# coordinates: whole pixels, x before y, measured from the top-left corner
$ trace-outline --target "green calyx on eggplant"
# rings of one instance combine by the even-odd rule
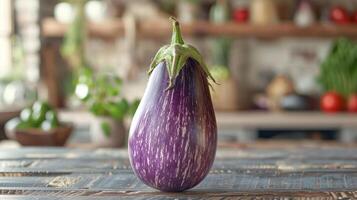
[[[166,45],[159,49],[152,62],[149,71],[148,70],[149,76],[158,64],[164,61],[166,64],[169,77],[169,85],[167,89],[170,89],[174,87],[175,81],[178,75],[181,70],[186,64],[188,59],[190,58],[196,61],[202,68],[208,78],[215,82],[214,78],[213,78],[208,69],[204,61],[202,56],[196,48],[189,44],[186,44],[183,39],[182,36],[179,22],[175,18],[171,17],[170,18],[173,24],[173,32],[171,41],[171,45]]]

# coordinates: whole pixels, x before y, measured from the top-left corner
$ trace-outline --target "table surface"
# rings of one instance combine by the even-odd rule
[[[34,148],[0,149],[0,199],[22,200],[63,199],[68,200],[77,199],[81,200],[110,199],[233,199],[258,197],[268,199],[299,197],[314,199],[346,199],[357,198],[357,148],[353,145],[342,145],[310,142],[290,143],[282,142],[241,145],[232,145],[228,148],[222,148],[218,151],[214,165],[210,173],[203,182],[193,189],[182,193],[163,193],[146,186],[137,179],[130,168],[126,150],[104,149],[91,150],[58,148]]]

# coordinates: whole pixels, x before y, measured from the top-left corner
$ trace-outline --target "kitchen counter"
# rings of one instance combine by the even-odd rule
[[[1,149],[0,154],[1,163],[0,172],[0,199],[28,200],[57,199],[73,200],[78,199],[88,200],[95,199],[172,199],[180,198],[201,199],[221,199],[250,198],[281,199],[293,197],[324,199],[348,199],[357,198],[357,145],[340,145],[336,143],[292,142],[283,141],[268,143],[264,142],[241,145],[227,145],[218,150],[213,168],[204,181],[196,187],[183,193],[163,193],[146,186],[137,179],[131,170],[126,150],[110,149],[85,150],[81,149],[53,148],[31,148]]]

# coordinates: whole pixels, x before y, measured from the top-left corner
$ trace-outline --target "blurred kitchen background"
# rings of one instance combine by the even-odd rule
[[[354,142],[357,136],[357,42],[357,1],[353,0],[182,0],[178,1],[156,0],[71,0],[64,1],[48,0],[0,0],[0,127],[1,145],[14,146],[25,145],[87,147],[114,147],[125,146],[130,120],[143,93],[148,79],[147,71],[152,58],[160,47],[170,42],[171,26],[168,16],[175,16],[181,23],[185,40],[198,48],[203,55],[213,75],[219,84],[212,84],[212,95],[218,123],[220,145],[225,145],[270,139],[291,140],[323,140],[347,142]]]

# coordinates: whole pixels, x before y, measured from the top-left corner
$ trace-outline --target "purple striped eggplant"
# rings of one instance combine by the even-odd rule
[[[165,192],[179,192],[192,188],[202,181],[209,171],[214,161],[217,143],[217,132],[216,119],[211,100],[208,79],[213,79],[209,73],[200,53],[192,46],[184,43],[181,35],[179,23],[173,19],[173,34],[171,44],[161,48],[154,58],[149,71],[150,76],[146,90],[139,106],[133,118],[128,141],[130,162],[135,174],[147,185]]]

